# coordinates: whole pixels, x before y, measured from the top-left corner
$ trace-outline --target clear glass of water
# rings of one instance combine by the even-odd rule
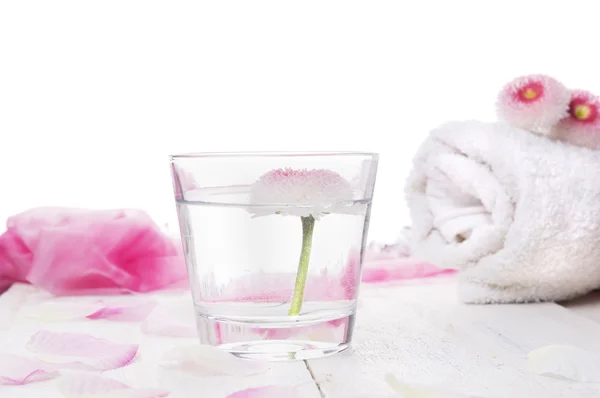
[[[180,227],[201,343],[216,346],[240,357],[273,360],[299,360],[319,357],[339,352],[349,347],[353,331],[363,255],[367,234],[378,159],[377,153],[208,153],[172,155],[170,161]]]

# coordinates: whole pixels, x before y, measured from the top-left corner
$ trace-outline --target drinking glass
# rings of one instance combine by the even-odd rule
[[[363,255],[367,234],[379,155],[371,153],[336,152],[332,153],[207,153],[174,155],[170,157],[171,169],[179,221],[199,335],[201,343],[218,347],[240,357],[273,360],[294,360],[314,358],[342,351],[350,345],[354,326]]]

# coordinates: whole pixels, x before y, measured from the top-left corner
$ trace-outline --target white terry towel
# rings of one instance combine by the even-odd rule
[[[462,270],[459,277],[459,295],[462,301],[470,303],[496,303],[563,300],[600,288],[600,152],[573,146],[504,125],[468,121],[449,123],[432,132],[418,151],[406,188],[406,195],[412,219],[410,242],[412,255],[442,267]]]

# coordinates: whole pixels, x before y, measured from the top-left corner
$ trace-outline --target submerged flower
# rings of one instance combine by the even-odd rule
[[[334,213],[350,213],[361,210],[359,206],[353,205],[352,201],[354,196],[351,184],[339,174],[331,170],[319,169],[311,170],[286,168],[272,170],[263,175],[250,188],[250,200],[252,207],[248,209],[256,216],[260,216],[272,214],[289,215],[304,217],[311,216],[318,220],[323,214]]]
[[[272,170],[261,176],[250,188],[250,199],[251,205],[247,208],[255,217],[269,214],[291,215],[300,217],[302,228],[302,243],[294,290],[288,312],[288,316],[298,316],[301,312],[311,253],[313,233],[316,220],[325,214],[334,213],[355,213],[363,211],[364,206],[353,204],[353,190],[351,184],[336,172],[330,170],[320,169],[309,170],[285,168]]]
[[[498,117],[513,126],[539,134],[549,134],[555,124],[568,115],[570,96],[569,90],[557,80],[544,75],[530,75],[515,79],[504,87],[499,96],[497,106]]]
[[[569,115],[558,123],[554,131],[555,137],[559,139],[575,145],[586,147],[592,149],[600,149],[600,98],[589,92],[581,90],[574,90],[571,94],[571,99],[569,107]]]

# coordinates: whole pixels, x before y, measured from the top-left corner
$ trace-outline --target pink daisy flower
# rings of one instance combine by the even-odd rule
[[[497,104],[497,113],[499,118],[512,126],[540,134],[549,134],[554,126],[563,118],[568,116],[570,94],[568,89],[555,79],[544,75],[530,75],[528,76],[520,77],[507,84],[501,92]]]
[[[569,115],[558,123],[554,131],[554,134],[556,138],[575,145],[585,147],[592,149],[600,149],[600,98],[589,92],[581,90],[574,90],[571,94],[571,99],[569,107]]]
[[[248,209],[257,216],[273,214],[290,215],[303,217],[312,216],[317,220],[325,214],[334,213],[347,213],[361,206],[352,206],[354,193],[350,182],[334,171],[322,169],[309,170],[285,168],[272,170],[260,177],[250,188],[250,202],[254,205]]]

